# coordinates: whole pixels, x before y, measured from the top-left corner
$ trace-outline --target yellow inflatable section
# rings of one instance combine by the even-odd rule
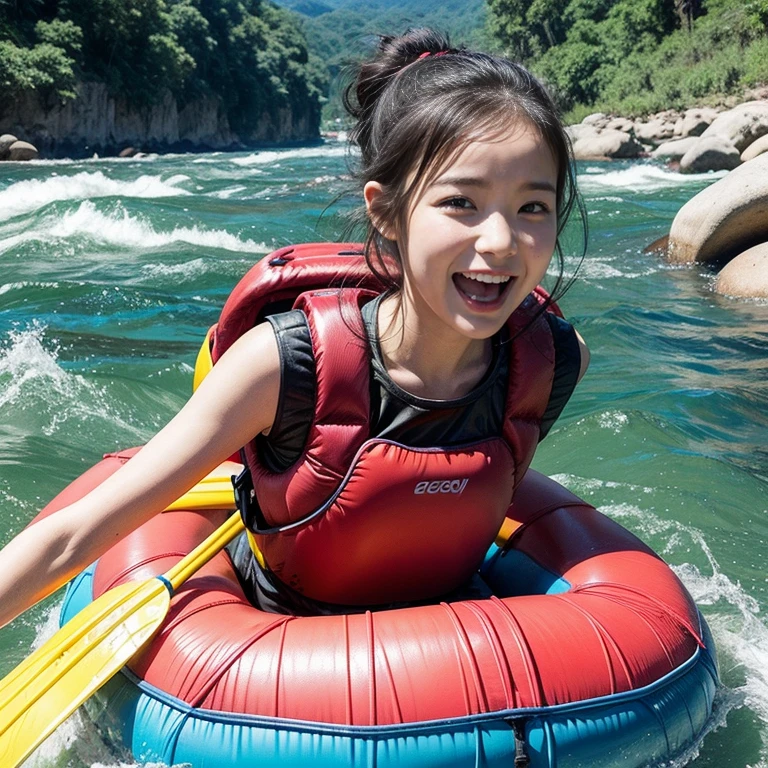
[[[213,325],[208,331],[197,356],[195,366],[193,381],[193,390],[194,392],[213,367],[213,363],[211,355],[211,349],[212,335],[217,325]]]

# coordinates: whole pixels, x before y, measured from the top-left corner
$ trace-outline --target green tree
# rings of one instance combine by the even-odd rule
[[[541,52],[541,44],[526,19],[525,11],[527,4],[522,0],[487,0],[489,12],[487,19],[487,26],[488,32],[511,57],[518,60],[527,61],[535,54]]]
[[[6,103],[26,92],[37,91],[45,101],[53,97],[63,100],[74,98],[75,77],[72,60],[64,50],[48,43],[42,43],[30,48],[20,47],[9,41],[0,41],[0,102]]]
[[[61,0],[60,14],[83,30],[83,55],[88,64],[88,75],[105,81],[113,93],[126,93],[135,103],[150,103],[157,97],[163,88],[180,89],[195,67],[195,61],[180,43],[172,28],[171,19],[165,0]]]
[[[35,34],[39,43],[46,43],[61,49],[74,59],[78,58],[82,50],[83,34],[82,29],[70,21],[62,21],[58,19],[47,22],[42,20],[37,22],[35,26]]]
[[[768,0],[584,0],[568,0],[562,5],[553,0],[535,0],[527,7],[522,0],[489,0],[489,27],[505,50],[520,54],[526,63],[549,83],[565,109],[581,105],[634,112],[671,106],[680,106],[713,93],[730,93],[742,83],[754,82],[763,70],[758,42],[765,39],[768,28]],[[550,28],[542,33],[544,12],[551,15]]]
[[[169,8],[169,27],[172,35],[195,62],[194,70],[188,74],[183,85],[183,96],[192,97],[211,91],[210,80],[215,64],[215,55],[219,43],[213,35],[208,19],[204,16],[195,0],[178,0]]]

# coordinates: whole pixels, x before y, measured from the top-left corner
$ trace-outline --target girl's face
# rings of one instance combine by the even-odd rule
[[[493,335],[545,275],[556,245],[557,229],[556,193],[557,167],[552,153],[536,129],[524,122],[511,127],[508,132],[471,142],[427,185],[417,190],[408,210],[405,236],[397,237],[403,262],[403,300],[406,313],[414,312],[422,331],[451,332],[467,339],[486,339]],[[370,206],[377,193],[366,186],[366,198]]]

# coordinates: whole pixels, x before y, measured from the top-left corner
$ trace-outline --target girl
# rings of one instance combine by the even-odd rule
[[[242,446],[253,445],[251,468],[261,509],[247,511],[252,535],[237,542],[230,552],[255,600],[268,610],[313,613],[436,598],[461,587],[476,566],[476,552],[488,547],[537,442],[551,426],[588,364],[587,348],[570,325],[541,309],[529,296],[546,274],[554,251],[563,267],[558,238],[577,199],[566,138],[552,102],[540,84],[523,68],[502,58],[451,48],[446,38],[427,30],[414,30],[400,37],[383,37],[374,58],[362,66],[345,102],[358,121],[352,136],[361,153],[360,178],[367,216],[366,261],[389,290],[362,307],[360,330],[370,349],[367,379],[356,389],[368,398],[363,438],[377,438],[377,450],[354,458],[344,493],[326,510],[324,491],[314,501],[328,527],[358,508],[352,542],[366,541],[379,497],[400,476],[411,497],[385,508],[400,510],[397,522],[376,532],[398,530],[409,551],[404,558],[382,559],[363,546],[340,562],[327,556],[320,568],[307,565],[312,538],[296,548],[296,536],[281,538],[280,516],[268,499],[276,478],[291,499],[290,481],[315,457],[317,402],[347,394],[322,390],[321,360],[344,357],[344,350],[313,347],[318,325],[298,310],[273,317],[242,335],[226,352],[179,414],[122,468],[85,497],[23,531],[0,554],[0,626],[66,582]],[[463,515],[446,528],[429,574],[418,571],[418,554],[436,545],[418,533],[430,503],[448,505],[439,497],[444,484]],[[440,477],[440,466],[468,467],[456,486]],[[473,542],[468,560],[454,569],[450,555],[467,542]],[[288,509],[284,519],[318,518],[318,511]],[[250,549],[258,543],[267,554],[257,562]],[[336,581],[321,578],[330,565],[338,570]],[[438,476],[424,474],[423,463],[436,465]],[[276,540],[280,557],[268,555]],[[323,467],[313,475],[323,484]]]

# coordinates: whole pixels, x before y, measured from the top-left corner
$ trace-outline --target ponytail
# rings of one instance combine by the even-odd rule
[[[409,30],[401,36],[380,35],[377,51],[372,58],[361,65],[356,81],[349,84],[343,93],[343,104],[348,113],[358,121],[350,134],[350,140],[359,146],[365,161],[369,161],[375,148],[371,146],[371,128],[377,102],[388,84],[405,68],[426,58],[426,54],[440,55],[455,51],[451,49],[448,37],[429,29],[419,28]]]

